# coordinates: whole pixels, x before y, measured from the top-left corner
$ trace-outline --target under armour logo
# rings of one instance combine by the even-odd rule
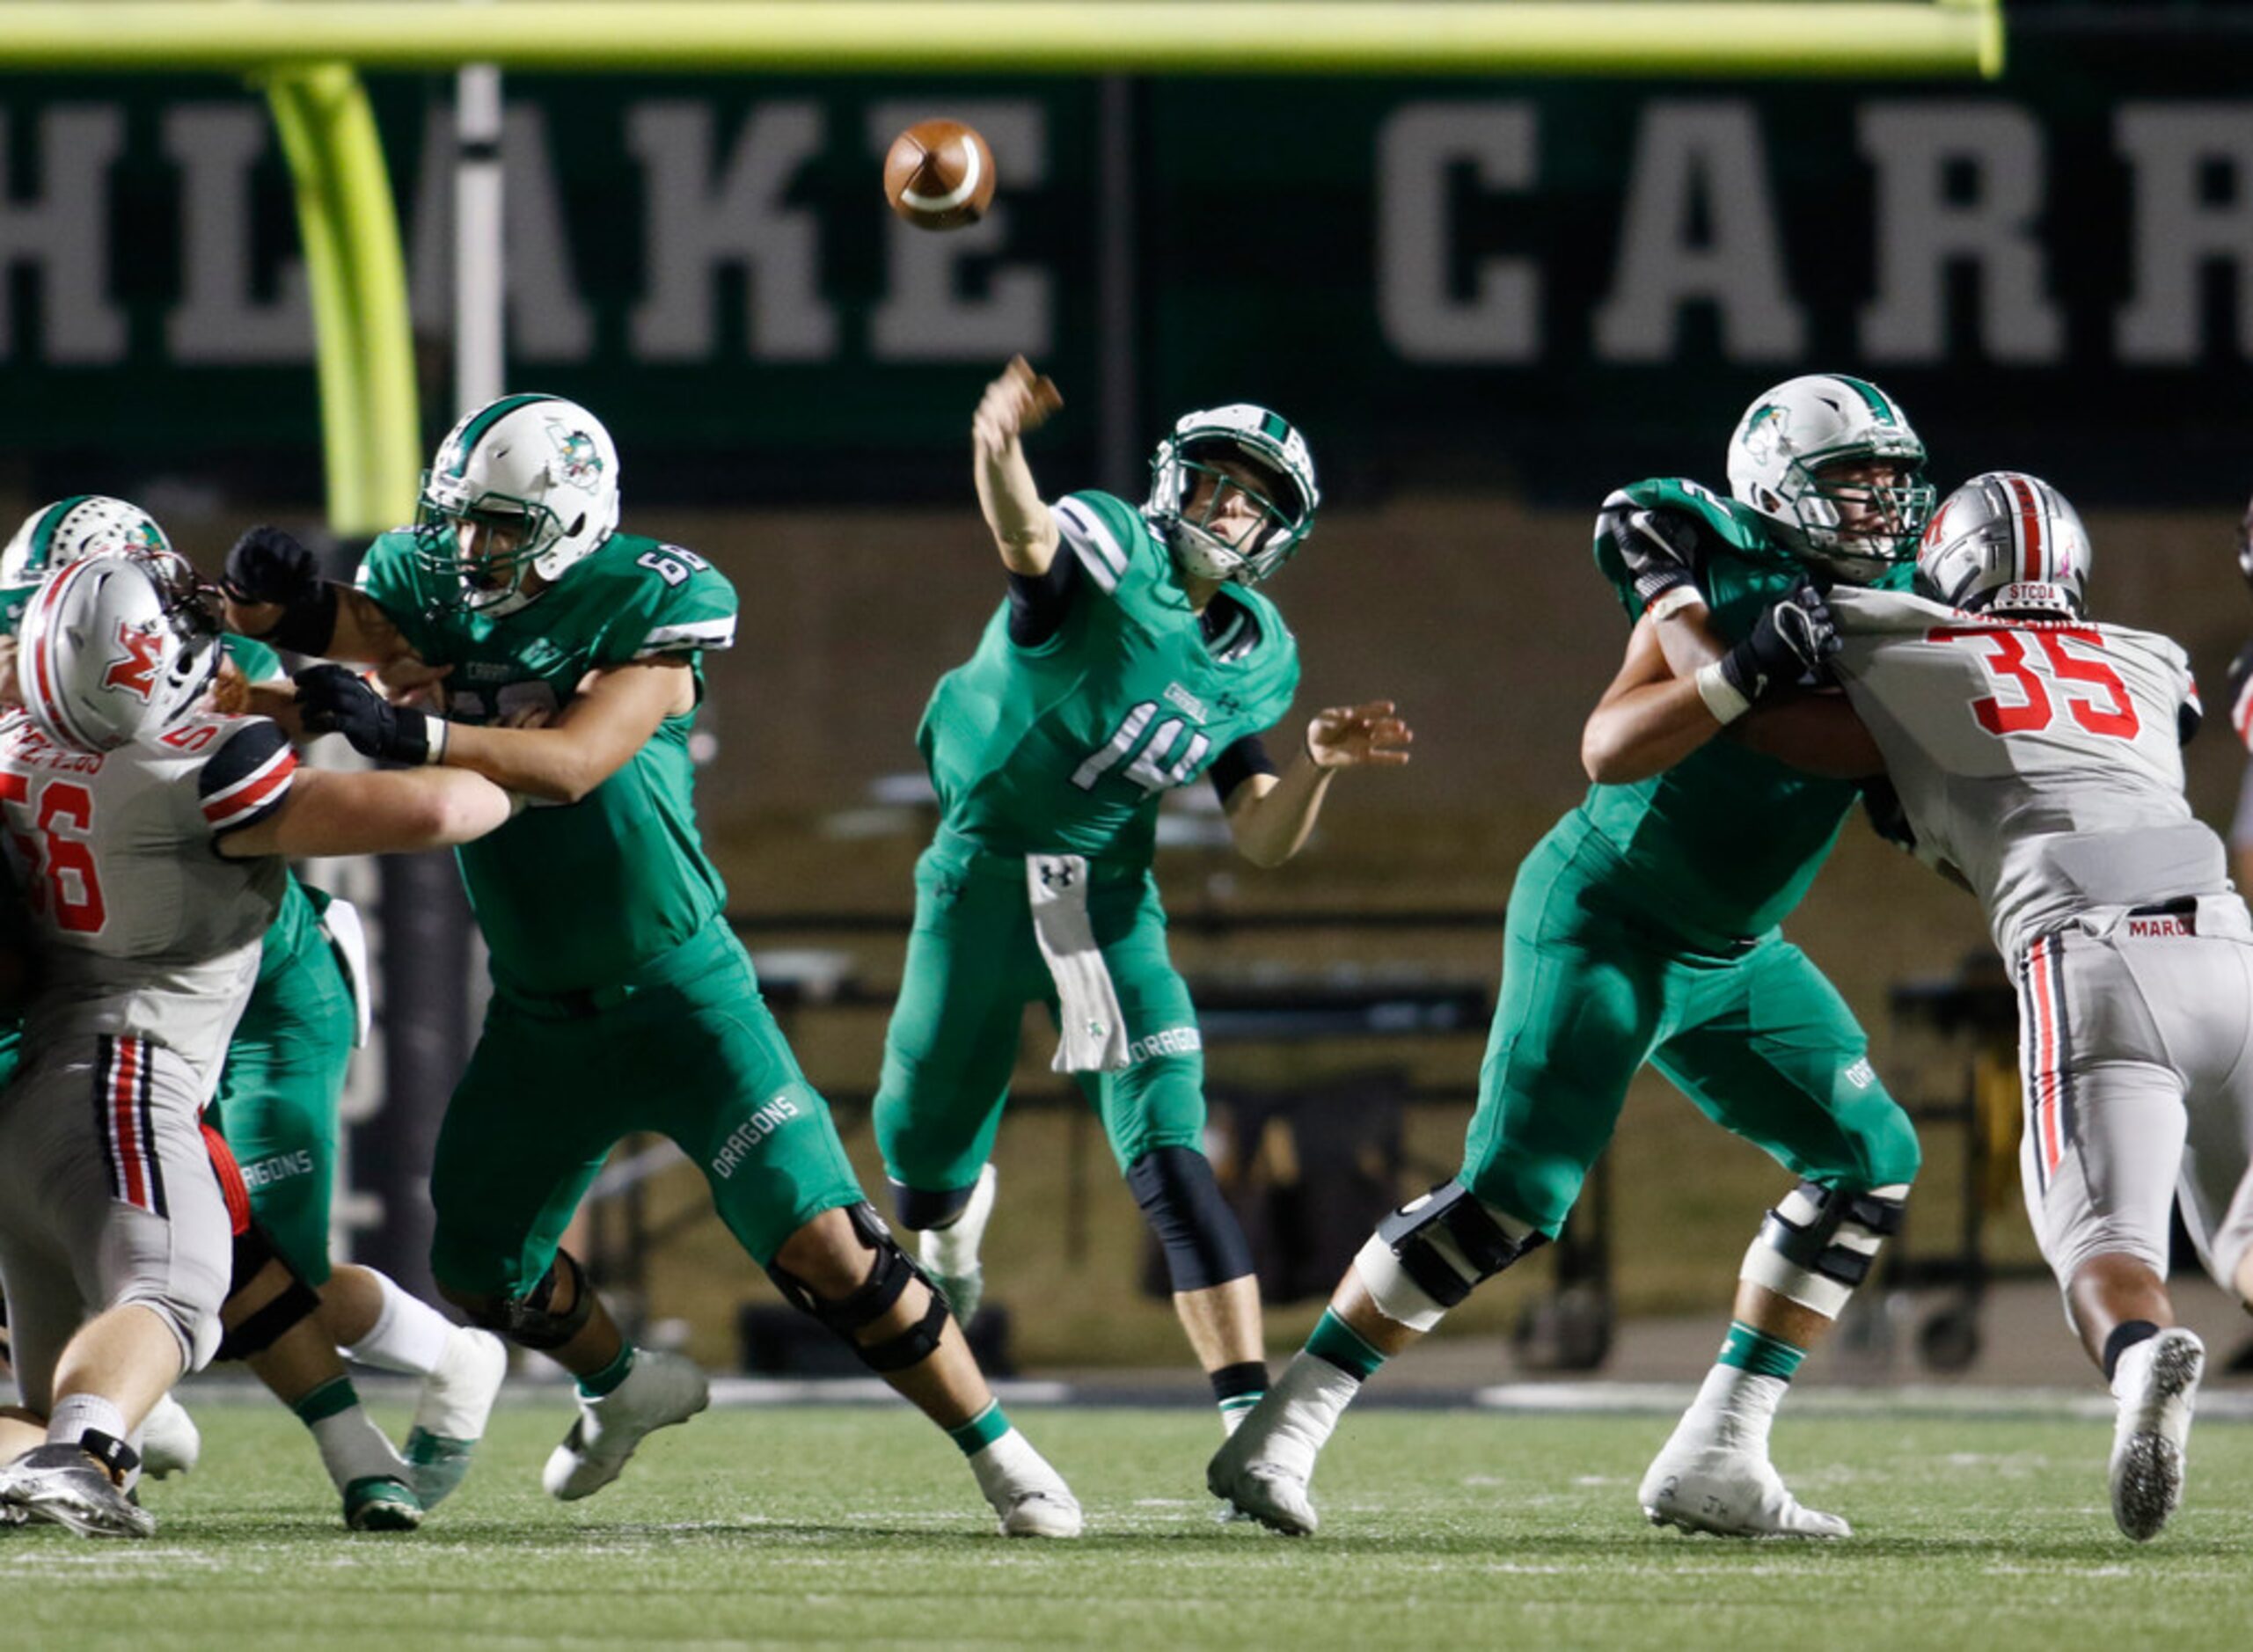
[[[1044,864],[1040,872],[1041,881],[1045,888],[1055,889],[1070,888],[1076,881],[1075,870],[1067,864],[1057,862]]]
[[[155,676],[160,664],[160,640],[155,632],[143,631],[121,619],[118,627],[118,640],[127,652],[110,662],[102,682],[105,688],[117,687],[147,703],[151,699]]]

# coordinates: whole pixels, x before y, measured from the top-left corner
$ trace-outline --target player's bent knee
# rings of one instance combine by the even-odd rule
[[[947,1227],[961,1215],[976,1192],[977,1182],[959,1189],[933,1190],[911,1187],[895,1179],[889,1181],[898,1224],[912,1232]]]
[[[559,1247],[546,1272],[534,1286],[520,1297],[447,1295],[479,1327],[490,1330],[517,1345],[537,1352],[552,1353],[567,1346],[590,1320],[597,1300],[580,1263],[567,1252]],[[567,1302],[558,1309],[557,1299],[567,1290]]]
[[[1252,1275],[1255,1262],[1240,1224],[1224,1197],[1208,1158],[1193,1148],[1165,1145],[1137,1158],[1126,1172],[1127,1183],[1162,1248],[1174,1290],[1180,1293],[1209,1289]]]
[[[1869,1271],[1884,1239],[1899,1232],[1909,1188],[1905,1182],[1864,1190],[1830,1188],[1804,1181],[1767,1215],[1745,1260],[1739,1277],[1827,1318],[1835,1318]]]
[[[1451,1179],[1386,1216],[1356,1256],[1353,1268],[1364,1290],[1384,1315],[1414,1331],[1429,1332],[1446,1312],[1464,1300],[1479,1283],[1503,1270],[1547,1239],[1539,1230],[1481,1202],[1459,1181]]]
[[[263,1352],[319,1308],[318,1295],[306,1283],[259,1224],[253,1222],[234,1239],[229,1299],[219,1318],[224,1330],[218,1335],[212,1357],[225,1360],[247,1360]],[[267,1290],[260,1280],[270,1285],[278,1279],[279,1288]]]
[[[778,1261],[768,1264],[767,1272],[786,1300],[845,1339],[870,1369],[882,1375],[916,1366],[939,1349],[951,1311],[946,1297],[900,1246],[872,1207],[865,1202],[845,1208],[852,1234],[863,1250],[874,1253],[874,1263],[860,1286],[840,1297],[824,1297]],[[864,1342],[861,1336],[889,1316],[911,1282],[923,1282],[930,1295],[925,1312],[906,1330]]]

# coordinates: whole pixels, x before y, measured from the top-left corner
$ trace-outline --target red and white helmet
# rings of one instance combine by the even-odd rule
[[[1928,594],[1957,608],[2078,619],[2086,616],[2085,589],[2092,558],[2088,535],[2074,508],[2049,483],[2026,473],[2002,471],[1977,475],[1949,495],[1929,519],[1919,545],[1918,579]]]
[[[219,610],[216,595],[178,555],[107,551],[80,559],[55,572],[30,600],[19,632],[18,674],[26,709],[41,733],[61,744],[86,752],[106,752],[163,731],[189,713],[211,682],[222,656]]]

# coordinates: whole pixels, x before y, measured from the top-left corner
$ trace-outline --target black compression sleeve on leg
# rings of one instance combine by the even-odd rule
[[[2156,1336],[2161,1327],[2149,1320],[2135,1319],[2120,1323],[2108,1336],[2103,1351],[2102,1370],[2108,1385],[2113,1378],[2118,1360],[2129,1348]]]
[[[1170,1146],[1155,1149],[1137,1159],[1127,1172],[1126,1181],[1164,1251],[1173,1288],[1177,1293],[1205,1290],[1253,1274],[1255,1263],[1240,1225],[1223,1196],[1208,1159],[1195,1149]]]

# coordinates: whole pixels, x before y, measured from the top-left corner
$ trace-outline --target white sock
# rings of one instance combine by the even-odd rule
[[[1262,1401],[1261,1410],[1275,1407],[1276,1421],[1256,1452],[1259,1458],[1306,1478],[1311,1478],[1316,1457],[1333,1434],[1345,1410],[1364,1384],[1329,1362],[1302,1350],[1295,1354]]]
[[[76,1393],[56,1401],[50,1414],[47,1437],[48,1443],[77,1444],[84,1432],[94,1429],[123,1442],[130,1433],[116,1404],[94,1393]]]
[[[308,1425],[333,1482],[340,1492],[355,1481],[376,1476],[406,1480],[405,1464],[364,1409],[357,1404]]]
[[[381,1370],[425,1375],[434,1371],[445,1353],[453,1326],[432,1306],[406,1293],[391,1278],[372,1269],[365,1269],[380,1287],[383,1301],[376,1323],[363,1337],[342,1352],[352,1361]]]
[[[1776,1377],[1756,1375],[1734,1365],[1716,1364],[1709,1370],[1696,1398],[1678,1425],[1670,1446],[1716,1447],[1750,1451],[1766,1458],[1773,1421],[1789,1384]]]
[[[919,1239],[924,1261],[934,1271],[952,1276],[966,1276],[978,1266],[978,1233],[963,1232],[959,1221],[947,1226],[924,1230]]]

